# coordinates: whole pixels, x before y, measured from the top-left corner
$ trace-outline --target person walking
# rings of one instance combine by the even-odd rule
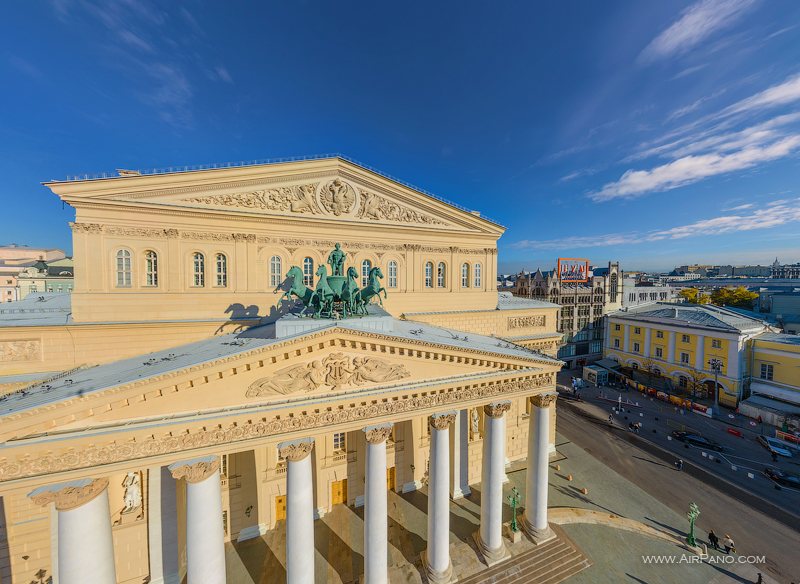
[[[681,459],[679,459],[674,463],[676,468],[678,471],[682,471],[683,467],[683,460]]]
[[[732,552],[732,553],[736,554],[735,544],[730,535],[726,534],[723,541],[723,545],[726,553],[728,554]]]
[[[718,550],[719,550],[719,540],[718,536],[715,534],[714,529],[710,530],[708,534],[708,538],[709,542],[713,548],[713,549]]]

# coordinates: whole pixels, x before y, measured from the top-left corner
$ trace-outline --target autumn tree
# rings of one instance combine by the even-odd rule
[[[758,297],[758,293],[750,291],[742,285],[737,287],[726,287],[717,289],[712,292],[710,299],[711,303],[720,306],[728,306],[746,309],[752,309],[755,301]]]
[[[678,296],[687,302],[693,304],[708,304],[710,300],[709,296],[700,291],[698,288],[691,287],[680,290]]]

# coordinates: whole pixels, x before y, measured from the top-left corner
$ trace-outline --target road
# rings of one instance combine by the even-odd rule
[[[769,452],[755,440],[760,434],[760,428],[751,426],[747,418],[740,416],[730,419],[727,409],[722,411],[723,419],[719,420],[686,411],[683,415],[675,406],[648,397],[634,390],[620,392],[614,389],[589,387],[580,390],[580,396],[585,402],[603,408],[605,417],[610,414],[618,399],[622,395],[624,414],[614,416],[614,424],[625,429],[630,422],[642,422],[641,437],[675,454],[675,458],[691,462],[750,492],[755,494],[786,510],[797,514],[800,509],[800,491],[784,488],[777,490],[774,483],[763,474],[765,467],[770,466],[800,475],[800,456],[789,458],[779,457],[777,462],[773,461]],[[687,448],[686,444],[669,438],[672,430],[684,430],[699,434],[722,445],[725,449],[720,453],[693,446]],[[570,386],[570,372],[562,372],[559,376],[559,385]],[[743,433],[743,437],[734,436],[726,431],[730,427]]]
[[[558,429],[559,433],[681,515],[685,514],[691,500],[703,509],[698,524],[699,532],[705,534],[712,527],[719,533],[733,533],[739,553],[765,555],[768,562],[761,568],[781,582],[800,582],[800,561],[798,557],[798,544],[800,533],[733,498],[720,489],[716,489],[684,472],[677,471],[670,465],[632,444],[625,433],[609,428],[607,423],[597,423],[575,413],[567,404],[558,406]]]

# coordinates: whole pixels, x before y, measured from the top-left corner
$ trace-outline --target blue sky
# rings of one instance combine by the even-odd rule
[[[800,3],[793,0],[703,0],[692,2],[429,3],[179,2],[62,0],[8,3],[0,27],[0,203],[0,241],[69,248],[72,213],[39,182],[75,174],[339,152],[478,211],[509,227],[500,242],[501,269],[552,267],[558,255],[587,257],[595,264],[618,258],[626,269],[661,269],[688,262],[763,263],[773,260],[800,261],[800,165]]]

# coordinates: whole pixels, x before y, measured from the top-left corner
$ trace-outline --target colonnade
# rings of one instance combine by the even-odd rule
[[[39,504],[54,502],[58,515],[58,584],[82,584],[89,580],[97,584],[116,584],[113,546],[106,478],[77,480],[40,488],[29,494]],[[177,462],[168,467],[173,477],[186,481],[186,552],[188,584],[225,584],[226,576],[219,459],[216,455]],[[287,461],[286,512],[286,579],[289,584],[314,584],[314,486],[311,457],[314,441],[311,437],[278,444],[279,455]],[[428,580],[434,584],[453,581],[453,568],[450,556],[450,429],[458,416],[454,410],[430,415],[430,452],[428,478],[427,548],[421,556]],[[502,536],[503,487],[505,462],[506,413],[510,408],[510,401],[497,401],[484,406],[484,435],[482,463],[480,527],[474,536],[485,562],[491,566],[509,557]],[[383,584],[388,582],[388,522],[386,472],[387,468],[386,444],[394,425],[387,423],[363,428],[366,444],[364,518],[364,583]],[[550,407],[555,399],[555,394],[541,394],[530,398],[532,407],[529,421],[528,462],[523,529],[537,544],[554,537],[547,520],[548,459]]]

